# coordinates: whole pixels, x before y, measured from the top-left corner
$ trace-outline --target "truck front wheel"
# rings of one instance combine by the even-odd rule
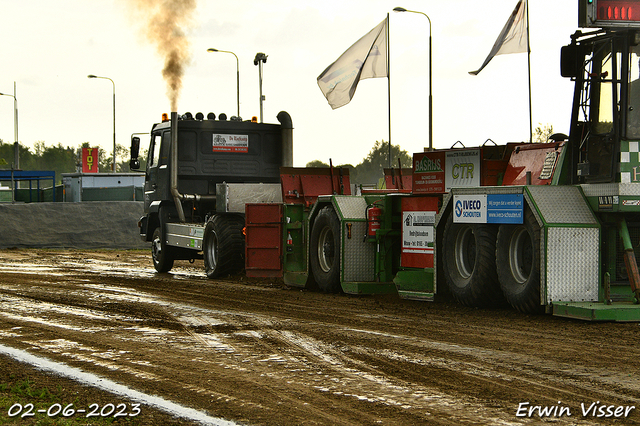
[[[497,243],[496,258],[498,267],[497,271],[500,284],[503,293],[510,305],[519,311],[526,313],[536,313],[542,310],[540,300],[540,228],[532,212],[526,208],[522,225],[501,225],[497,237]]]
[[[340,223],[336,214],[330,206],[321,209],[318,214],[313,224],[310,241],[310,258],[311,270],[319,289],[324,292],[333,293],[340,291]]]
[[[163,238],[162,227],[157,227],[154,231],[152,238],[152,255],[154,266],[157,272],[164,273],[169,271],[173,268],[174,258],[171,249],[166,243],[165,239]]]
[[[205,226],[203,242],[203,252],[205,271],[208,278],[215,278],[227,275],[241,272],[244,267],[244,253],[245,245],[243,232],[244,220],[241,216],[235,215],[215,215]]]
[[[501,293],[497,278],[495,253],[497,228],[492,225],[464,223],[454,223],[450,214],[445,226],[443,238],[443,270],[451,293],[458,302],[466,306],[481,307],[487,307],[498,306],[504,303],[504,298]]]

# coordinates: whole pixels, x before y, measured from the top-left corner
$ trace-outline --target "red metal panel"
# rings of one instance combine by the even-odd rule
[[[399,191],[397,192],[405,192],[410,193],[412,189],[413,180],[412,173],[412,168],[395,169],[393,168],[384,168],[384,172],[385,184],[386,189],[394,189]]]
[[[283,168],[281,170],[281,180],[283,195],[283,199],[286,204],[303,204],[309,207],[316,201],[318,196],[323,195],[339,194],[344,195],[351,195],[349,172],[347,168]]]
[[[282,205],[278,203],[255,203],[245,205],[245,268],[247,276],[256,277],[282,277]]]
[[[481,166],[482,167],[481,184],[483,186],[498,186],[502,183],[507,165],[507,160],[484,160],[483,158]]]
[[[511,154],[509,158],[509,162],[504,175],[503,185],[526,185],[526,173],[531,171],[531,185],[549,185],[552,178],[546,179],[540,179],[540,175],[543,169],[547,153],[556,151],[558,156],[563,148],[564,144],[560,143],[536,143],[534,144],[525,144],[517,146]]]

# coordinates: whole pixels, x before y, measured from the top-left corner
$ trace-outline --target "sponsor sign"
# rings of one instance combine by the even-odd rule
[[[98,148],[88,148],[84,147],[86,148],[82,148],[82,173],[98,173]]]
[[[480,168],[480,149],[466,149],[462,150],[446,151],[446,168],[445,191],[449,192],[451,188],[464,187],[480,187],[480,177],[481,173]]]
[[[445,159],[445,152],[425,152],[413,154],[413,193],[421,193],[425,194],[434,193],[445,193],[445,173],[444,169]]]
[[[487,197],[487,223],[514,224],[523,224],[523,210],[524,206],[522,194],[489,194]]]
[[[433,253],[435,214],[433,211],[405,211],[403,214],[403,227],[402,232],[403,236],[402,245],[404,252],[420,253],[425,252]]]
[[[459,223],[487,223],[487,194],[479,194],[477,195],[454,195],[453,214],[453,221]]]
[[[453,201],[453,221],[457,223],[485,223],[508,224],[519,224],[523,223],[523,213],[524,203],[522,194],[479,194],[475,195],[455,195]]]
[[[402,218],[402,230],[401,267],[422,268],[433,268],[434,264],[434,243],[435,229],[434,231],[435,218],[438,208],[439,197],[434,196],[430,197],[425,196],[423,197],[405,197],[401,200]]]
[[[247,135],[214,134],[213,135],[213,152],[233,152],[237,153],[239,152],[244,153],[248,153],[248,142],[249,136]]]

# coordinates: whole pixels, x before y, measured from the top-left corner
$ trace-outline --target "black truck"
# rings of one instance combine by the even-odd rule
[[[159,272],[168,272],[173,266],[175,260],[187,260],[204,259],[206,274],[212,278],[241,271],[244,266],[244,212],[246,203],[281,202],[280,167],[292,166],[292,121],[288,113],[283,111],[276,116],[280,124],[269,124],[232,117],[228,120],[225,114],[208,114],[206,119],[202,113],[179,115],[174,111],[152,127],[145,174],[144,214],[139,221],[140,237],[151,242],[154,267]],[[140,138],[133,136],[131,143],[130,168],[139,169]]]

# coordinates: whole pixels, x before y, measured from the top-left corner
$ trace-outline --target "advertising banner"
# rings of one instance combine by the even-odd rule
[[[465,149],[461,150],[447,151],[446,156],[446,170],[445,189],[448,193],[452,188],[463,187],[480,187],[481,168],[480,163],[480,149]]]
[[[434,227],[436,214],[438,209],[438,197],[411,197],[401,199],[402,213],[402,234],[401,267],[428,268],[432,268],[434,264],[434,245],[435,231]]]
[[[98,173],[98,148],[82,148],[82,173]]]
[[[415,153],[413,157],[413,193],[423,194],[445,193],[445,172],[444,168],[445,160],[445,152],[424,152],[422,153]]]
[[[522,194],[477,194],[473,195],[454,195],[453,200],[453,221],[457,223],[485,223],[508,224],[519,224],[523,223],[523,215],[524,203]]]
[[[246,153],[248,152],[249,136],[247,135],[214,134],[213,135],[213,152],[225,152]]]

